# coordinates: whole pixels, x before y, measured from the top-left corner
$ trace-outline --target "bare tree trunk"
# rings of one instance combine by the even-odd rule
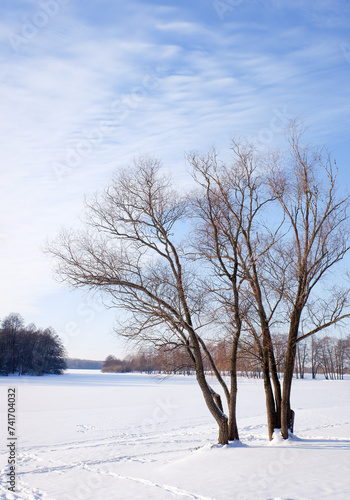
[[[281,392],[280,383],[278,377],[277,367],[272,347],[271,339],[267,325],[263,331],[263,341],[262,346],[256,332],[254,335],[259,354],[261,370],[264,382],[264,386],[266,402],[266,406],[268,429],[268,436],[269,440],[272,440],[273,434],[275,429],[280,427]],[[275,397],[272,386],[271,379],[273,380],[277,397]],[[273,368],[273,374],[271,377],[270,366]],[[276,410],[276,402],[278,405],[278,413]]]
[[[262,333],[263,341],[263,348],[262,352],[263,356],[262,361],[262,368],[264,380],[264,385],[266,400],[266,404],[268,427],[268,435],[270,441],[272,439],[275,428],[280,428],[280,419],[279,417],[281,405],[281,397],[280,384],[278,378],[276,365],[273,350],[272,342],[268,326],[266,323],[265,314],[264,312],[262,315],[262,323],[264,324]],[[271,381],[271,377],[275,385],[276,395],[273,391]],[[278,401],[278,414],[276,410],[276,401]],[[270,368],[272,365],[273,371],[271,374]]]
[[[266,402],[267,419],[268,429],[268,436],[269,440],[272,440],[274,431],[276,427],[276,415],[275,402],[271,382],[268,361],[266,358],[264,363],[263,361],[262,367],[264,382],[264,386]]]
[[[204,372],[203,361],[201,354],[200,346],[197,335],[192,330],[190,333],[193,346],[193,353],[195,362],[196,374],[196,378],[201,390],[208,408],[210,412],[218,424],[219,430],[218,443],[223,445],[228,444],[229,435],[228,434],[228,417],[224,414],[220,396],[211,388],[207,382]]]
[[[230,371],[231,385],[230,393],[229,410],[229,440],[239,440],[239,436],[237,422],[236,414],[237,394],[237,356],[238,342],[238,338],[235,338],[233,342],[231,357],[231,367]]]
[[[283,381],[283,386],[281,416],[281,434],[284,439],[288,439],[289,435],[289,430],[291,430],[292,411],[290,405],[290,400],[292,383],[294,368],[296,350],[296,346],[292,344],[289,344],[287,350],[285,366]]]
[[[271,376],[273,383],[274,390],[275,408],[275,424],[276,428],[281,428],[281,406],[282,400],[281,387],[280,382],[278,376],[277,367],[272,347],[271,345],[271,349],[269,355],[270,366]]]
[[[229,438],[228,425],[228,421],[224,419],[219,423],[219,431],[218,444],[219,444],[223,445],[228,444]]]
[[[300,346],[298,346],[297,351],[297,363],[299,367],[299,374],[301,380],[304,376],[303,373],[302,364],[300,348]]]

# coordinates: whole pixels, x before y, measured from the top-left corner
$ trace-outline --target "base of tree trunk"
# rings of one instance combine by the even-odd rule
[[[229,441],[228,424],[227,420],[226,420],[219,425],[219,431],[218,444],[224,445],[228,444]]]
[[[287,415],[287,424],[286,426],[282,426],[281,432],[283,439],[288,439],[290,433],[293,433],[294,429],[295,412],[293,410],[289,409]]]
[[[293,433],[294,427],[295,412],[292,410],[289,411],[288,420],[288,430],[292,433]]]

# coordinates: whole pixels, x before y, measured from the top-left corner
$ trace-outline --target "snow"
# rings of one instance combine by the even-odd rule
[[[349,462],[350,436],[350,381],[294,380],[292,399],[295,414],[295,435],[286,442],[276,432],[272,442],[268,443],[262,380],[239,379],[238,415],[241,440],[223,447],[215,444],[217,440],[217,428],[205,405],[195,379],[190,376],[163,377],[141,374],[105,374],[90,370],[70,370],[61,376],[25,377],[0,377],[0,470],[0,498],[5,500],[128,500],[189,499],[206,500],[346,500],[350,487]],[[7,490],[6,405],[8,387],[17,387],[17,485],[15,494]]]

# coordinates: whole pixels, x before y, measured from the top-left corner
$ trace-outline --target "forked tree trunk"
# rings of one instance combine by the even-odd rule
[[[198,382],[201,389],[208,408],[210,412],[216,421],[219,428],[219,432],[218,443],[223,445],[228,443],[229,438],[228,427],[228,418],[224,413],[222,409],[221,398],[217,398],[218,394],[214,396],[212,390],[207,383],[205,379],[204,374],[197,374],[196,372]]]
[[[200,352],[200,348],[197,336],[192,333],[192,341],[195,346],[194,353],[196,373],[196,378],[199,385],[208,408],[210,412],[218,424],[219,430],[218,443],[223,445],[228,444],[228,419],[223,410],[220,396],[216,393],[212,389],[207,382],[204,372],[203,364]]]
[[[212,389],[206,381],[202,368],[197,375],[197,369],[196,372],[197,378],[208,407],[218,424],[219,428],[219,438],[218,440],[219,444],[227,444],[230,438],[229,421],[224,413],[221,396]],[[224,381],[223,380],[220,373],[217,368],[213,359],[204,342],[198,337],[198,341],[207,355],[212,368],[217,378],[224,390],[229,410],[230,420],[231,423],[231,416],[236,422],[235,408],[232,414],[230,403],[231,403],[231,396]],[[214,407],[207,394],[208,390],[211,397],[214,403]],[[199,366],[203,366],[201,361]]]
[[[215,402],[222,414],[218,421],[219,431],[218,443],[221,444],[227,444],[229,439],[230,439],[229,434],[229,426],[227,417],[224,415],[222,402],[221,400],[221,396],[217,393],[209,386],[210,391]]]

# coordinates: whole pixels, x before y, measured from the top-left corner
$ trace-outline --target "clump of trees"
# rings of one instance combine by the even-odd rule
[[[32,324],[25,326],[23,318],[18,314],[13,313],[2,319],[0,330],[0,374],[5,375],[18,373],[18,375],[42,375],[46,373],[55,374],[61,374],[66,367],[66,352],[60,339],[51,327],[43,330],[37,328]]]
[[[333,379],[341,380],[344,378],[344,374],[350,372],[350,337],[349,335],[345,338],[333,338],[326,336],[320,339],[312,339],[307,352],[309,361],[311,364],[312,377],[316,378],[317,373],[321,372],[328,381],[328,379],[335,380]],[[299,372],[302,377],[303,372],[300,370]]]
[[[56,260],[58,277],[71,285],[101,292],[109,306],[122,308],[128,319],[116,327],[117,333],[140,344],[183,353],[190,361],[206,404],[219,428],[219,443],[224,444],[239,437],[236,415],[237,376],[239,352],[242,347],[255,354],[264,382],[269,439],[277,428],[286,440],[293,427],[293,413],[290,403],[292,381],[299,345],[312,335],[349,318],[350,286],[338,268],[349,249],[349,196],[341,193],[337,184],[337,166],[326,151],[309,147],[302,139],[302,132],[293,122],[288,133],[288,149],[264,154],[252,145],[232,142],[230,161],[220,162],[214,148],[205,154],[193,153],[187,156],[196,188],[188,192],[177,192],[169,177],[164,175],[158,159],[143,157],[137,159],[132,167],[117,173],[104,191],[86,204],[86,228],[79,231],[64,231],[48,250]],[[225,340],[229,381],[222,376],[215,354],[215,345]],[[221,395],[212,389],[206,368],[207,364],[219,383]],[[283,378],[278,377],[283,359]],[[281,341],[281,332],[288,332]]]
[[[117,359],[114,355],[109,355],[104,362],[102,368],[102,372],[120,373],[133,372],[155,373],[162,374],[194,374],[194,367],[192,361],[188,356],[186,352],[178,350],[176,351],[169,350],[164,347],[158,348],[150,347],[146,349],[142,349],[136,354],[129,355],[123,360]],[[210,370],[209,364],[205,367]]]
[[[133,371],[131,365],[131,364],[124,360],[121,360],[117,358],[113,355],[109,355],[104,362],[101,369],[102,372],[113,373],[124,373]]]

